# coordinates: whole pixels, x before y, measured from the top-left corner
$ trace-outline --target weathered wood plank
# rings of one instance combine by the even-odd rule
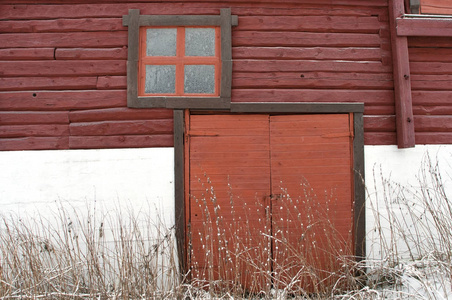
[[[240,18],[240,24],[237,28],[237,30],[273,31],[299,31],[322,32],[340,32],[363,33],[377,33],[385,24],[379,22],[378,17],[334,16],[327,14],[323,16],[306,16],[302,18],[295,16],[269,16],[249,17],[245,16]]]
[[[0,60],[53,60],[54,56],[55,48],[11,48],[9,49],[0,49]]]
[[[397,144],[397,137],[395,132],[385,132],[381,133],[377,132],[364,132],[364,144],[367,145],[392,145]]]
[[[55,49],[55,59],[60,60],[70,60],[72,59],[77,60],[81,59],[86,60],[118,60],[127,58],[127,47],[123,46],[125,47],[119,48],[59,48]]]
[[[365,105],[364,114],[367,115],[394,115],[395,113],[395,107],[392,105],[376,105],[378,106],[372,105],[367,105],[366,107]]]
[[[126,107],[126,91],[120,90],[90,90],[88,91],[47,91],[25,92],[0,92],[0,110],[7,111],[44,111],[67,110],[77,110],[103,108]]]
[[[388,115],[384,116],[364,116],[363,120],[364,122],[364,131],[367,132],[395,132],[396,130],[396,119],[394,115]]]
[[[452,116],[433,116],[421,115],[419,116],[415,116],[415,124],[416,132],[452,132]]]
[[[65,136],[69,135],[69,124],[54,124],[50,125],[46,124],[40,124],[38,125],[4,125],[0,126],[0,138],[13,138],[18,137],[41,136],[54,136],[56,137],[61,136]]]
[[[0,78],[0,91],[11,91],[34,90],[48,90],[71,89],[95,89],[97,85],[97,77],[18,77],[6,78],[2,77],[4,78]],[[1,71],[1,65],[0,68]]]
[[[304,60],[234,60],[233,68],[233,72],[300,72],[300,76],[305,72],[350,72],[373,73],[390,73],[392,69],[391,66],[384,66],[381,62],[367,61],[356,62],[342,61],[326,61]]]
[[[346,33],[323,33],[301,32],[267,32],[245,31],[233,31],[232,35],[233,39],[232,44],[234,47],[243,46],[253,46],[280,47],[287,46],[310,47],[322,46],[331,47],[379,47],[381,42],[379,34]]]
[[[42,124],[69,124],[69,112],[49,112],[51,111],[43,112],[31,112],[27,111],[13,112],[15,111],[9,112],[0,111],[0,125],[19,125]]]
[[[411,75],[411,80],[412,90],[447,90],[452,91],[452,75]]]
[[[448,0],[421,0],[420,3],[420,7],[421,13],[426,14],[435,14],[452,15],[452,5],[450,1]]]
[[[397,34],[400,36],[419,36],[452,37],[452,24],[450,20],[438,18],[431,18],[427,19],[421,18],[397,18]]]
[[[69,118],[71,123],[78,122],[95,122],[104,121],[127,120],[140,120],[163,119],[172,119],[173,115],[173,111],[168,109],[141,109],[119,108],[112,108],[110,109],[101,109],[89,110],[73,111],[69,112]],[[1,123],[1,114],[0,112],[0,125]]]
[[[129,135],[113,136],[69,136],[69,149],[94,149],[117,148],[133,148],[156,147],[172,147],[174,143],[172,134],[164,134],[160,135]]]
[[[122,18],[85,18],[81,19],[65,19],[43,20],[28,20],[6,21],[0,21],[0,32],[7,33],[26,33],[57,32],[77,32],[81,31],[85,32],[94,31],[116,31],[127,30],[127,28],[122,25]]]
[[[452,63],[442,62],[411,62],[410,65],[411,70],[413,74],[425,74],[423,75],[432,74],[436,74],[440,75],[445,74],[452,74]]]
[[[408,39],[409,43],[409,47],[431,47],[434,45],[435,48],[452,48],[452,39],[449,37],[409,37]]]
[[[339,73],[325,72],[304,72],[300,74],[300,72],[275,72],[263,73],[265,72],[251,73],[235,72],[233,75],[233,88],[313,88],[336,89],[393,89],[393,81],[390,73],[347,73],[343,72]]]
[[[113,60],[106,62],[99,60],[70,60],[66,61],[60,60],[56,60],[52,61],[0,61],[0,75],[8,77],[9,76],[81,76],[104,75],[126,75],[126,61],[117,60]]]
[[[236,2],[232,8],[232,14],[248,16],[256,15],[271,16],[322,16],[326,15],[337,16],[373,16],[378,15],[380,19],[384,18],[386,13],[385,7],[365,6],[343,6],[308,3],[299,3],[296,5],[287,5],[283,3],[251,3],[247,2],[241,3]],[[118,12],[126,12],[131,6],[125,3],[116,4],[112,3],[99,4],[73,4],[64,6],[58,5],[0,5],[0,19],[6,19],[10,20],[21,19],[53,19],[56,15],[62,18],[111,17],[118,17]],[[218,7],[230,7],[230,5],[220,5],[213,3],[190,3],[190,6],[183,3],[134,3],[134,8],[140,9],[143,14],[161,14],[165,15],[172,14],[218,14]]]
[[[452,115],[452,106],[447,106],[433,105],[435,106],[422,105],[418,106],[416,105],[413,107],[413,111],[415,115]]]
[[[41,150],[52,149],[50,150],[69,149],[69,139],[68,135],[63,137],[34,137],[16,138],[0,139],[0,150],[3,151],[33,150]]]
[[[409,54],[411,62],[452,62],[452,48],[435,48],[436,44],[432,43],[430,48],[409,48]]]
[[[381,51],[379,48],[337,47],[333,48],[325,47],[305,47],[301,48],[293,47],[233,47],[232,51],[234,59],[268,59],[275,60],[273,59],[296,60],[339,60],[362,61],[381,61]]]
[[[172,133],[173,127],[173,119],[162,119],[160,120],[142,120],[120,121],[87,122],[79,123],[70,123],[70,136],[100,136],[123,135],[141,135],[164,134]]]
[[[451,102],[452,104],[452,93],[449,91],[413,91],[412,94],[413,104],[418,106],[422,105],[431,106],[436,105],[445,106],[450,105]]]
[[[418,144],[449,144],[452,139],[452,132],[419,132],[417,133],[416,134],[416,140]]]
[[[91,47],[95,48],[104,47],[122,47],[127,45],[127,31],[117,31],[115,32],[76,32],[54,33],[6,33],[0,35],[0,48],[30,48],[34,47],[38,48],[55,47],[68,47],[72,48],[77,47]]]
[[[232,101],[235,102],[362,102],[366,105],[394,105],[394,96],[393,91],[387,90],[367,90],[363,91],[359,90],[327,90],[305,89],[233,89],[232,96]]]
[[[97,85],[97,89],[126,89],[127,87],[127,76],[101,76],[99,77],[98,78]]]

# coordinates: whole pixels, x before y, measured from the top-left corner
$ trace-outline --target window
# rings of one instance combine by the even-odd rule
[[[220,15],[179,16],[167,15],[140,15],[139,10],[131,9],[129,15],[123,16],[123,25],[128,26],[129,42],[127,69],[127,90],[128,106],[138,108],[160,107],[173,108],[229,108],[231,95],[232,58],[231,49],[231,26],[238,24],[237,16],[231,16],[230,9],[221,9]]]

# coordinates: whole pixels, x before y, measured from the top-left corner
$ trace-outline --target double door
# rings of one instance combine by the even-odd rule
[[[225,284],[239,285],[250,292],[267,291],[272,287],[298,289],[313,291],[326,281],[335,279],[330,275],[340,268],[339,256],[352,253],[353,236],[352,155],[353,124],[351,114],[309,115],[231,114],[192,114],[186,118],[186,196],[188,261],[194,278]]]

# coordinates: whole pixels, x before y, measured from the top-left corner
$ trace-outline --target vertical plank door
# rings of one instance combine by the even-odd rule
[[[308,292],[321,292],[321,288],[333,283],[338,279],[334,272],[338,270],[342,264],[337,258],[344,253],[352,254],[352,233],[353,215],[351,157],[352,134],[350,130],[350,117],[347,113],[338,115],[308,115],[270,116],[271,184],[272,196],[271,200],[273,247],[273,283],[278,289],[292,286],[292,290],[301,289]]]
[[[189,225],[190,229],[189,244],[190,261],[193,277],[206,283],[227,285],[239,283],[246,291],[257,292],[270,289],[269,273],[270,269],[269,258],[270,249],[269,238],[269,221],[266,214],[267,203],[270,192],[269,141],[269,115],[191,115],[188,123],[189,153]]]

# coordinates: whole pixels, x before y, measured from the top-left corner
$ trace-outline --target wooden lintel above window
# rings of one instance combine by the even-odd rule
[[[414,15],[403,15],[405,16],[396,19],[396,23],[397,33],[398,36],[425,36],[448,37],[452,37],[452,16],[436,16]]]

